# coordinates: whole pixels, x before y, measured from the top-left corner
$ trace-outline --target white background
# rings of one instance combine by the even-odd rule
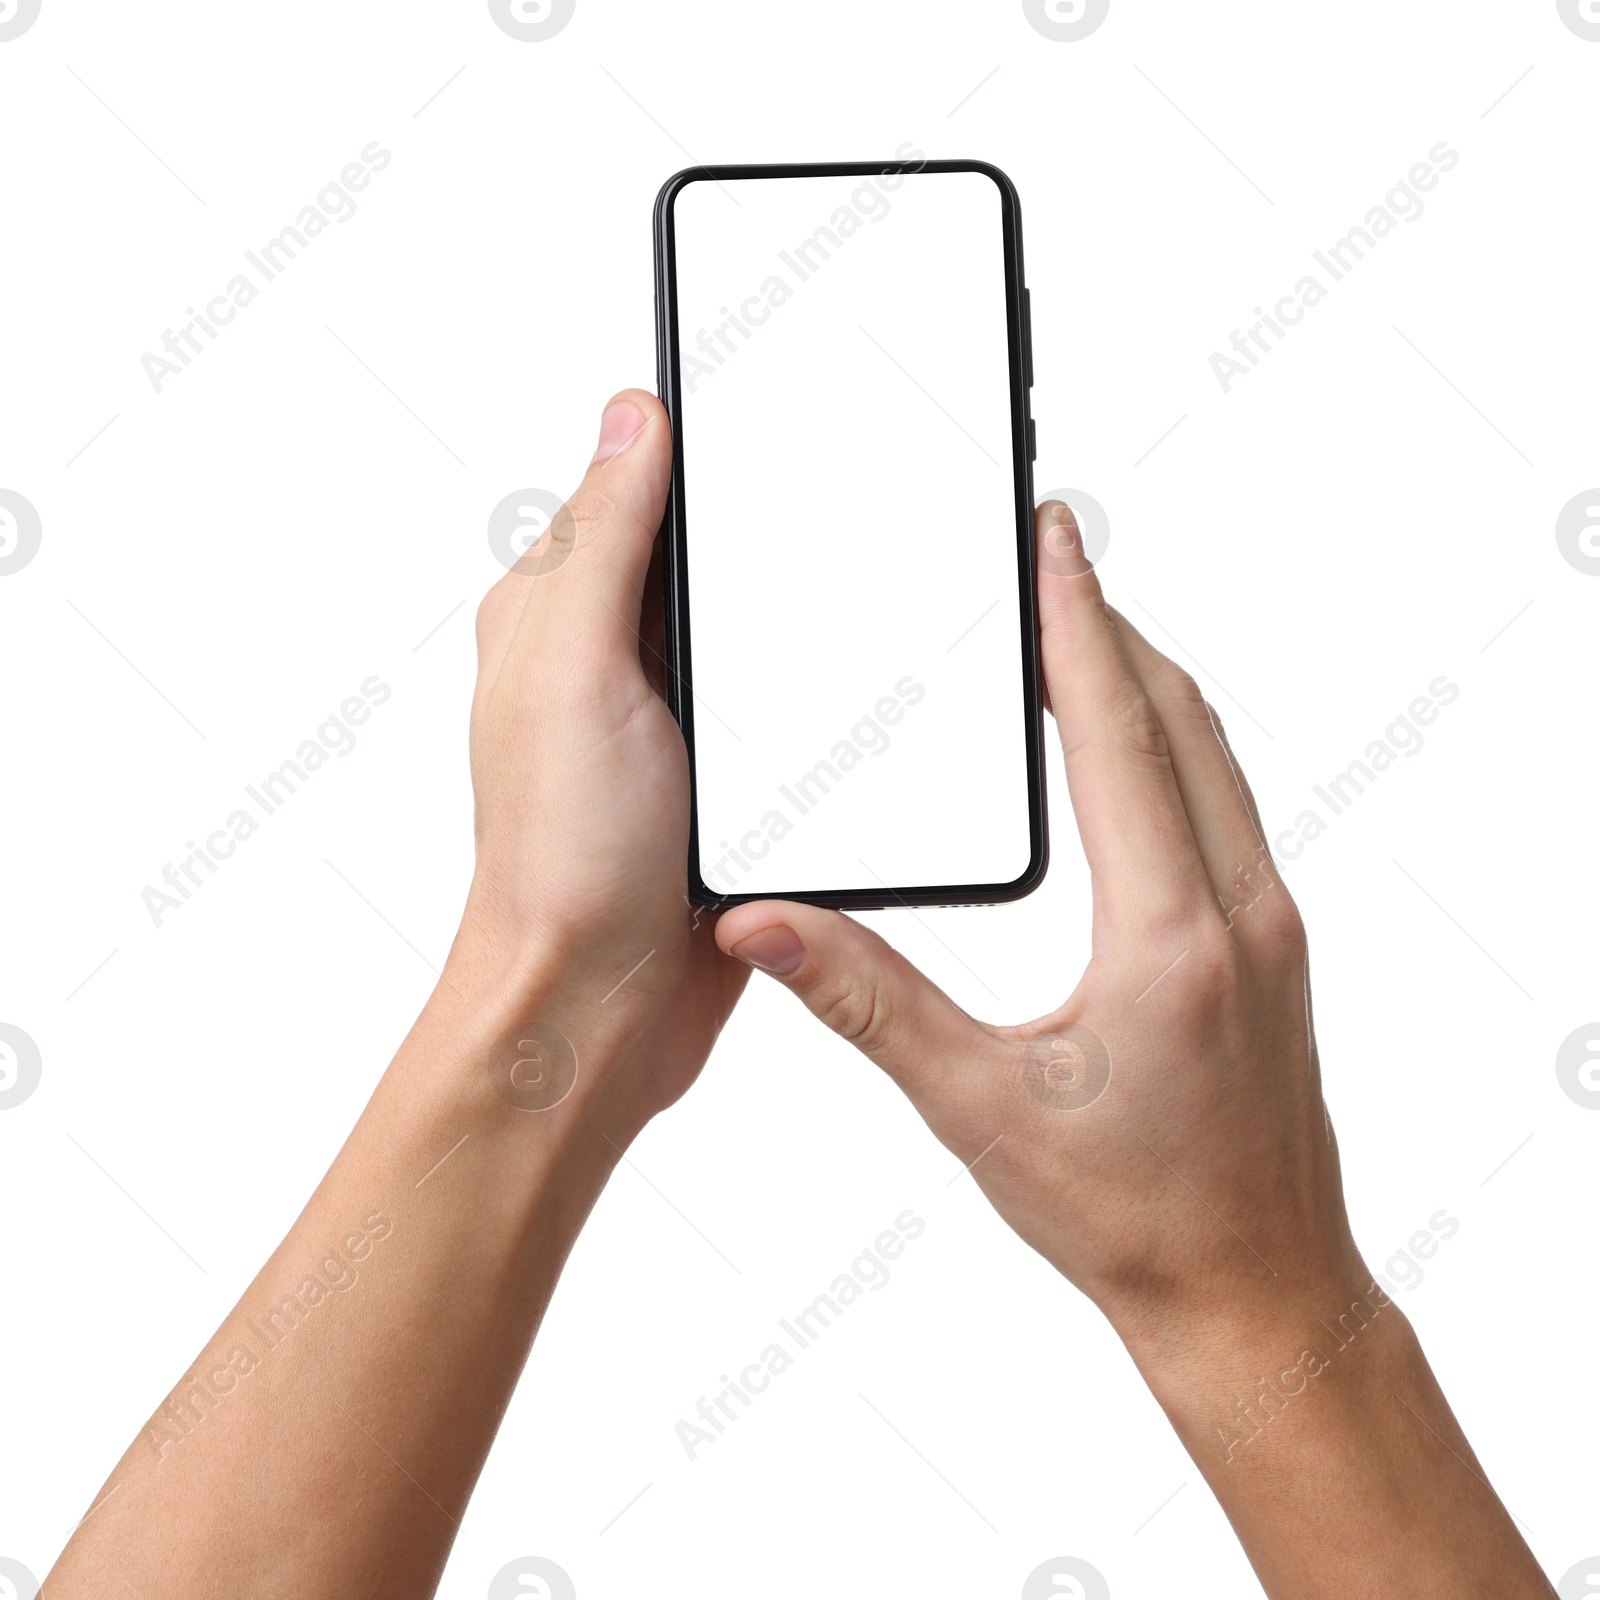
[[[700,871],[713,891],[743,893],[1012,884],[1027,871],[1031,848],[1017,564],[1016,497],[1001,188],[986,173],[953,173],[690,183],[674,201],[681,360]],[[775,279],[764,318],[713,367],[696,341]],[[859,224],[806,262],[794,253],[842,209]],[[873,715],[887,698],[892,727]]]
[[[1600,583],[1560,557],[1558,510],[1597,481],[1593,114],[1600,58],[1546,3],[1202,7],[1120,1],[1088,41],[1051,43],[1011,4],[794,8],[585,0],[557,39],[515,43],[480,4],[157,8],[47,1],[35,27],[0,49],[1,480],[41,512],[42,552],[0,586],[0,680],[5,686],[0,1017],[39,1042],[41,1087],[0,1119],[4,1284],[0,1551],[43,1574],[112,1463],[290,1223],[435,979],[470,872],[465,735],[473,600],[500,573],[484,534],[490,508],[524,485],[571,490],[614,388],[653,381],[649,207],[663,178],[689,161],[885,158],[901,143],[996,161],[1021,189],[1037,352],[1038,486],[1085,489],[1112,518],[1103,576],[1116,601],[1210,686],[1276,832],[1443,673],[1462,691],[1426,735],[1286,869],[1311,926],[1322,1053],[1358,1238],[1377,1269],[1442,1207],[1461,1223],[1402,1301],[1487,1469],[1554,1575],[1597,1552],[1594,1220],[1600,1117],[1559,1090],[1557,1045],[1596,1016],[1594,642]],[[1100,1317],[1007,1232],[886,1081],[758,981],[693,1094],[640,1140],[578,1246],[461,1534],[443,1592],[473,1598],[517,1555],[559,1560],[585,1595],[1018,1594],[1032,1568],[1059,1553],[1093,1562],[1117,1596],[1255,1593],[1225,1522]],[[972,1010],[1013,1021],[1055,1003],[1086,959],[1087,883],[1058,781],[1049,880],[1018,906],[872,918]],[[886,1289],[868,1296],[692,1466],[672,1428],[907,1206],[927,1220]],[[394,687],[349,756],[333,761],[158,931],[138,894],[373,673]],[[331,228],[158,397],[138,359],[375,138],[394,154],[349,221]],[[1229,396],[1207,360],[1444,139],[1461,163]]]

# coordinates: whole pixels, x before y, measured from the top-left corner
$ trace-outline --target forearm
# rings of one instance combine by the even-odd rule
[[[1549,1600],[1552,1590],[1473,1454],[1401,1310],[1362,1272],[1320,1291],[1296,1292],[1292,1304],[1176,1322],[1156,1337],[1135,1335],[1129,1346],[1192,1457],[1215,1493],[1272,1600],[1348,1600],[1352,1595]]]
[[[565,1258],[621,1150],[692,1083],[746,979],[684,903],[690,793],[683,738],[641,656],[647,577],[672,471],[671,429],[657,399],[630,389],[606,407],[594,461],[564,514],[486,595],[476,615],[479,670],[471,711],[476,867],[465,920],[436,992],[296,1225],[107,1480],[46,1585],[53,1598],[136,1592],[176,1600],[198,1595],[429,1596]]]
[[[52,1595],[104,1594],[110,1575],[149,1594],[431,1595],[463,1511],[568,1250],[616,1158],[587,1090],[544,1112],[522,1111],[494,1092],[487,1063],[519,1019],[557,1015],[589,1041],[584,1072],[603,1077],[605,1053],[622,1048],[625,1006],[600,1034],[587,1014],[580,1030],[560,976],[528,984],[491,980],[471,1003],[446,979],[411,1032],[334,1164],[288,1235],[105,1483],[47,1586]]]

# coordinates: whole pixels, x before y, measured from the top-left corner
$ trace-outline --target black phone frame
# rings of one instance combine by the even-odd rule
[[[1015,901],[1032,892],[1044,878],[1050,859],[1043,759],[1043,710],[1036,582],[1033,483],[1034,431],[1029,400],[1033,379],[1029,298],[1024,275],[1020,197],[1009,177],[994,165],[973,159],[893,161],[698,166],[676,172],[660,189],[654,211],[655,309],[659,393],[672,424],[674,457],[672,482],[663,529],[666,673],[666,700],[681,729],[688,752],[690,783],[688,891],[695,904],[716,909],[757,900],[782,899],[846,910],[882,909],[888,906],[984,905]],[[681,379],[676,273],[674,202],[690,182],[827,176],[879,176],[977,172],[993,180],[1000,194],[1011,388],[1012,436],[1031,856],[1026,870],[1011,883],[857,888],[779,893],[718,893],[705,884],[698,870],[698,820],[685,511]]]

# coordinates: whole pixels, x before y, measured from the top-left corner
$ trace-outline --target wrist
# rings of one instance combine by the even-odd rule
[[[614,1044],[647,1021],[651,1004],[664,998],[681,966],[686,925],[680,912],[663,917],[656,905],[610,918],[575,919],[546,913],[537,903],[525,904],[499,886],[474,880],[441,977],[441,985],[463,998],[510,1001],[519,1008],[560,1008],[599,1042]]]
[[[1253,1251],[1254,1260],[1231,1252],[1189,1258],[1179,1271],[1115,1276],[1090,1291],[1143,1372],[1157,1376],[1183,1371],[1197,1351],[1212,1352],[1221,1360],[1228,1352],[1255,1350],[1264,1340],[1291,1341],[1302,1331],[1347,1312],[1353,1300],[1379,1290],[1346,1226],[1301,1227],[1294,1242],[1273,1242],[1270,1264]]]
[[[579,948],[577,942],[502,903],[505,897],[483,888],[474,880],[435,993],[435,1000],[462,999],[485,1007],[501,1001],[538,1001],[540,991],[558,987]]]
[[[1257,1305],[1254,1320],[1234,1316],[1173,1328],[1153,1357],[1148,1343],[1134,1350],[1153,1392],[1226,1512],[1268,1594],[1322,1600],[1354,1594],[1548,1596],[1551,1591],[1472,1452],[1402,1311],[1366,1273],[1329,1280],[1307,1297],[1297,1293]]]
[[[438,983],[400,1054],[464,1109],[474,1107],[486,1121],[503,1121],[529,1145],[558,1154],[573,1145],[606,1150],[613,1162],[658,1106],[634,1106],[630,1088],[639,1076],[628,1065],[648,1050],[660,1023],[661,998],[640,985],[621,983],[623,954],[613,958],[579,940],[560,941],[523,921],[512,927],[469,906]],[[660,978],[674,963],[665,951],[651,959],[652,976]]]
[[[1346,1424],[1369,1406],[1393,1409],[1394,1395],[1410,1388],[1409,1372],[1423,1361],[1411,1323],[1356,1256],[1340,1270],[1291,1286],[1275,1286],[1241,1303],[1198,1309],[1164,1318],[1158,1327],[1148,1318],[1118,1328],[1140,1371],[1205,1471],[1228,1465],[1270,1436],[1298,1435],[1314,1416],[1323,1427],[1342,1415]]]

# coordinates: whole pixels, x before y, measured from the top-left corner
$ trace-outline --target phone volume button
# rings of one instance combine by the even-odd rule
[[[1031,324],[1031,292],[1025,287],[1022,292],[1022,336],[1025,385],[1031,389],[1034,384],[1034,369]]]
[[[1027,430],[1029,461],[1037,461],[1036,424],[1030,416],[1027,423]]]

